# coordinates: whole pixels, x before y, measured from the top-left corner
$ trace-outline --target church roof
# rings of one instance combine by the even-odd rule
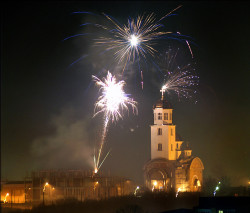
[[[187,150],[192,150],[189,144],[189,142],[185,141],[181,144],[181,149],[182,151]],[[177,140],[177,135],[176,137],[176,142]]]
[[[173,107],[171,103],[166,100],[162,99],[164,100],[161,99],[159,100],[153,105],[153,109],[158,108],[169,109],[173,109]]]
[[[204,166],[200,158],[199,157],[189,156],[191,157],[183,158],[179,159],[178,161],[180,165],[187,166],[193,168],[198,167],[204,169]]]
[[[180,156],[179,162],[183,163],[190,164],[191,162],[195,157],[193,156],[182,156],[181,158]]]

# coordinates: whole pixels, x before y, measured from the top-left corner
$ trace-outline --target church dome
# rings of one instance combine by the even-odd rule
[[[169,109],[173,109],[172,104],[166,100],[163,100],[162,99],[158,100],[153,106],[153,109],[158,108]]]

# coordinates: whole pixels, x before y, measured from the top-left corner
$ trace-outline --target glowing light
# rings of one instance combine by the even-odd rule
[[[221,183],[222,182],[218,182],[218,185],[216,186],[214,191],[213,194],[215,196],[217,191],[220,189],[219,186]]]
[[[156,187],[158,183],[156,182],[158,181],[154,181],[153,184],[155,187]]]
[[[130,43],[132,47],[135,46],[137,46],[139,42],[137,37],[134,35],[132,35],[130,39]]]
[[[96,77],[97,76],[92,76],[94,81],[95,81],[97,86],[100,86],[101,95],[100,96],[95,104],[95,110],[94,117],[100,113],[104,113],[104,119],[103,132],[99,150],[97,155],[94,153],[94,165],[95,167],[94,172],[97,173],[107,156],[109,155],[110,151],[109,151],[101,162],[100,161],[102,150],[106,135],[109,121],[113,122],[123,118],[123,112],[124,110],[128,111],[128,106],[132,107],[134,113],[137,113],[137,102],[130,98],[128,94],[125,93],[123,88],[125,85],[125,81],[121,81],[117,82],[115,77],[108,71],[107,77],[103,79],[103,81]]]
[[[46,186],[50,185],[47,183],[49,182],[46,182],[43,189],[43,192],[45,192],[46,188]]]
[[[135,197],[136,196],[138,189],[139,191],[139,186],[137,186],[134,192]]]
[[[162,94],[162,101],[164,97],[164,94],[167,88],[166,85],[163,85],[160,91]]]
[[[99,182],[97,180],[94,185],[94,190],[95,190]]]
[[[95,167],[94,173],[97,173],[98,171],[97,167],[96,169]]]
[[[6,193],[4,201],[5,204],[7,202],[7,198],[9,195],[9,193]]]
[[[176,193],[176,198],[181,190],[181,188],[179,187]]]

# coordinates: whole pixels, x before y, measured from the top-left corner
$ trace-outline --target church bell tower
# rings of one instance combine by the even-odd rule
[[[161,100],[157,101],[155,105],[154,103],[153,109],[154,117],[154,125],[151,125],[151,158],[152,160],[158,158],[164,158],[168,160],[176,160],[176,144],[175,140],[176,136],[175,125],[174,126],[172,122],[173,116],[173,108],[171,104],[166,100],[165,101],[164,96],[162,96]]]

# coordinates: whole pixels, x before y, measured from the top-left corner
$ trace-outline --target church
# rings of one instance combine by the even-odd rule
[[[151,130],[151,158],[144,166],[144,183],[147,188],[153,191],[163,191],[170,192],[168,191],[183,192],[197,192],[201,191],[203,184],[203,173],[204,167],[200,158],[192,155],[192,151],[188,144],[182,140],[182,138],[176,132],[176,125],[173,124],[173,106],[163,97],[153,105],[154,124],[150,126]]]

